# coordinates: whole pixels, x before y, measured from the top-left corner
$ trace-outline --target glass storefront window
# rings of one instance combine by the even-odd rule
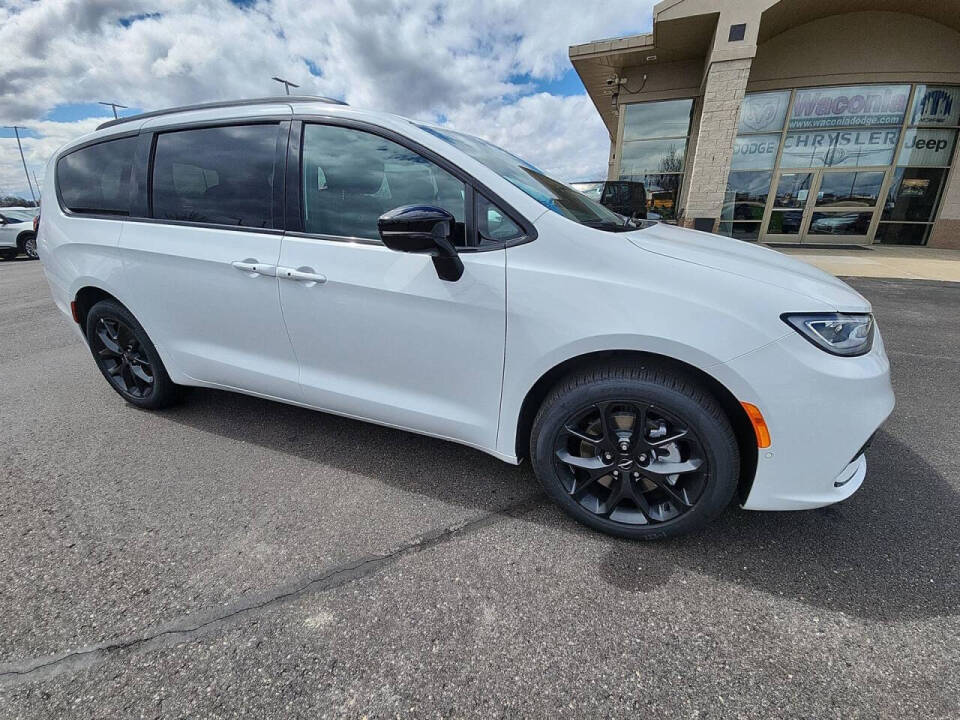
[[[689,133],[690,120],[693,103],[692,99],[675,100],[629,104],[625,106],[623,141],[671,137],[686,138]]]
[[[946,167],[950,165],[957,133],[952,129],[911,128],[905,131],[904,140],[897,161],[898,165],[922,166],[931,167]]]
[[[842,206],[852,206],[873,207],[877,202],[885,174],[882,170],[871,172],[825,172],[822,177],[816,201],[817,207]]]
[[[643,183],[647,198],[647,210],[649,219],[657,219],[671,221],[676,219],[679,191],[683,176],[679,174],[655,174],[642,175],[621,175],[620,179]]]
[[[808,197],[812,178],[812,173],[788,173],[780,176],[774,200],[774,207],[781,208],[802,208],[806,202]]]
[[[721,221],[719,225],[718,233],[732,238],[749,241],[755,241],[759,239],[759,233],[761,225],[760,221],[754,222],[725,222]]]
[[[851,167],[882,166],[892,164],[899,136],[899,129],[865,129],[804,132],[791,132],[786,135],[781,156],[781,168]]]
[[[879,222],[874,241],[879,244],[924,245],[931,225],[927,224],[913,223]]]
[[[880,220],[900,220],[926,222],[933,220],[937,205],[937,199],[947,174],[947,169],[935,168],[907,168],[897,167],[894,173]]]
[[[860,85],[858,86],[810,88],[797,89],[788,126],[790,130],[895,125],[902,125],[910,94],[910,85]]]
[[[620,179],[629,179],[628,176],[651,173],[659,173],[682,172],[684,168],[684,159],[686,148],[686,139],[671,139],[667,140],[650,140],[623,142],[620,161]]]
[[[721,220],[762,220],[771,184],[772,172],[768,171],[753,172],[749,171],[745,172],[730,172],[723,208],[721,214]]]
[[[771,234],[799,234],[802,222],[803,214],[803,210],[774,210],[771,213],[767,232]]]
[[[911,125],[955,126],[960,125],[960,87],[917,85],[911,115]]]
[[[808,233],[812,235],[867,235],[873,212],[849,212],[839,213],[813,212]]]
[[[736,136],[731,161],[731,170],[762,169],[770,169],[774,167],[781,136],[778,132],[773,134]]]
[[[751,93],[746,95],[741,105],[737,130],[739,134],[758,133],[763,133],[782,130],[790,98],[790,90],[773,92]]]

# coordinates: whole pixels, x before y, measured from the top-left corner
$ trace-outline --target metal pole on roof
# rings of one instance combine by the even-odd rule
[[[286,93],[286,95],[290,96],[290,87],[298,88],[300,86],[290,81],[274,76],[271,79],[280,83],[284,85]]]
[[[115,119],[119,119],[118,118],[117,108],[128,109],[128,106],[124,106],[120,104],[109,102],[99,101],[98,103],[106,106],[110,106],[112,108]]]
[[[30,191],[34,204],[36,204],[36,195],[34,192],[33,186],[30,179],[30,175],[25,160],[19,135],[19,127],[14,125],[5,127],[14,129],[19,151]]]

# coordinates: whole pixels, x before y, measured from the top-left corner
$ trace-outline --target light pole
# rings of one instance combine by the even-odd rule
[[[27,180],[29,189],[34,203],[36,206],[36,196],[30,179],[30,175],[25,160],[19,135],[19,127],[14,125],[5,127],[14,129],[20,155]]]
[[[271,79],[284,85],[286,93],[286,95],[290,96],[290,87],[298,88],[299,85],[276,76]]]
[[[119,119],[118,118],[117,108],[128,109],[128,107],[120,104],[109,102],[99,101],[98,103],[106,106],[110,106],[112,108],[115,119]]]

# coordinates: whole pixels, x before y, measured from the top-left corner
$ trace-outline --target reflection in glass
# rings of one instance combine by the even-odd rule
[[[812,173],[792,173],[781,175],[778,184],[773,207],[794,208],[802,208],[808,197],[812,177]]]
[[[813,235],[867,235],[873,212],[854,212],[836,213],[814,212],[810,224],[808,234]]]
[[[642,139],[672,137],[684,138],[688,136],[693,99],[688,99],[627,104],[625,108],[623,139],[627,141]]]
[[[647,219],[672,220],[676,219],[678,197],[683,175],[679,174],[663,174],[635,175],[622,175],[619,179],[643,183],[647,197]]]
[[[801,226],[803,214],[803,210],[775,210],[771,212],[767,233],[770,234],[799,234]]]
[[[742,240],[751,241],[756,241],[759,237],[761,222],[736,222],[719,222],[718,234]]]
[[[686,139],[672,139],[668,140],[652,140],[623,142],[621,153],[620,172],[621,176],[651,173],[663,173],[682,172],[684,167],[684,158],[686,147]]]
[[[853,206],[872,207],[876,204],[884,178],[884,171],[874,172],[825,172],[822,176],[816,202],[816,206]]]
[[[921,245],[926,243],[927,235],[931,225],[926,224],[880,222],[876,232],[875,243],[886,244]]]
[[[937,205],[937,199],[946,175],[947,169],[931,168],[896,168],[883,210],[882,220],[929,221],[933,220]]]
[[[761,220],[769,192],[772,173],[768,171],[750,172],[741,171],[729,173],[727,188],[721,218],[725,220]]]

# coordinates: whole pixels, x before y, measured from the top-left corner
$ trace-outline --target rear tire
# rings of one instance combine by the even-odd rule
[[[20,244],[21,250],[29,259],[34,260],[39,259],[36,242],[36,234],[31,233],[22,239]]]
[[[532,427],[530,453],[535,472],[551,498],[574,519],[603,532],[627,538],[649,540],[681,535],[700,528],[728,507],[737,489],[739,470],[739,450],[731,424],[715,398],[692,377],[662,365],[615,363],[586,369],[564,378],[546,397]]]
[[[135,317],[121,304],[113,300],[104,300],[95,304],[87,313],[86,330],[87,340],[96,364],[112,388],[128,402],[143,409],[160,409],[177,403],[181,399],[180,387],[171,381],[153,344]]]
[[[15,249],[8,249],[0,251],[0,259],[6,261],[15,260],[19,253],[19,250]]]

